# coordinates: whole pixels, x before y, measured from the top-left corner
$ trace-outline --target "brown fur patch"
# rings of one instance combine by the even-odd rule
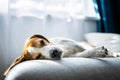
[[[21,56],[15,59],[15,60],[10,66],[4,73],[3,76],[6,76],[9,71],[16,65],[19,63],[20,63],[27,60],[40,59],[45,59],[45,57],[40,53],[30,53],[27,51],[28,47],[32,46],[38,48],[40,48],[47,45],[51,44],[48,39],[41,35],[37,34],[33,35],[27,40],[27,41],[24,46],[23,51]]]

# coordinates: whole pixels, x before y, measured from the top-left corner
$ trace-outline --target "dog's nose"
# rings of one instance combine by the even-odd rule
[[[50,56],[53,58],[61,58],[62,52],[62,51],[55,49],[51,51]]]

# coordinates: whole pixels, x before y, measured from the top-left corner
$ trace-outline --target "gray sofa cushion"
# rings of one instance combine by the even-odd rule
[[[9,73],[6,77],[5,80],[120,80],[120,58],[64,58],[60,60],[36,60],[26,61],[19,64],[14,67]]]

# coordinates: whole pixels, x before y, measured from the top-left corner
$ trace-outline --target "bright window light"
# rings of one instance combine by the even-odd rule
[[[34,16],[39,17],[49,15],[53,17],[68,17],[68,16],[76,18],[90,18],[99,19],[100,17],[99,18],[99,14],[100,13],[96,12],[95,7],[97,8],[97,4],[95,4],[93,0],[14,0],[16,1],[11,1],[10,7],[12,15],[21,17],[22,16]]]

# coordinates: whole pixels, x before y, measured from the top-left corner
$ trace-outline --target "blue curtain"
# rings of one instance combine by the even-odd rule
[[[104,32],[115,33],[119,33],[120,35],[120,0],[96,0],[96,2],[97,2],[100,15],[101,18],[98,22],[98,28],[97,26],[98,32]]]

